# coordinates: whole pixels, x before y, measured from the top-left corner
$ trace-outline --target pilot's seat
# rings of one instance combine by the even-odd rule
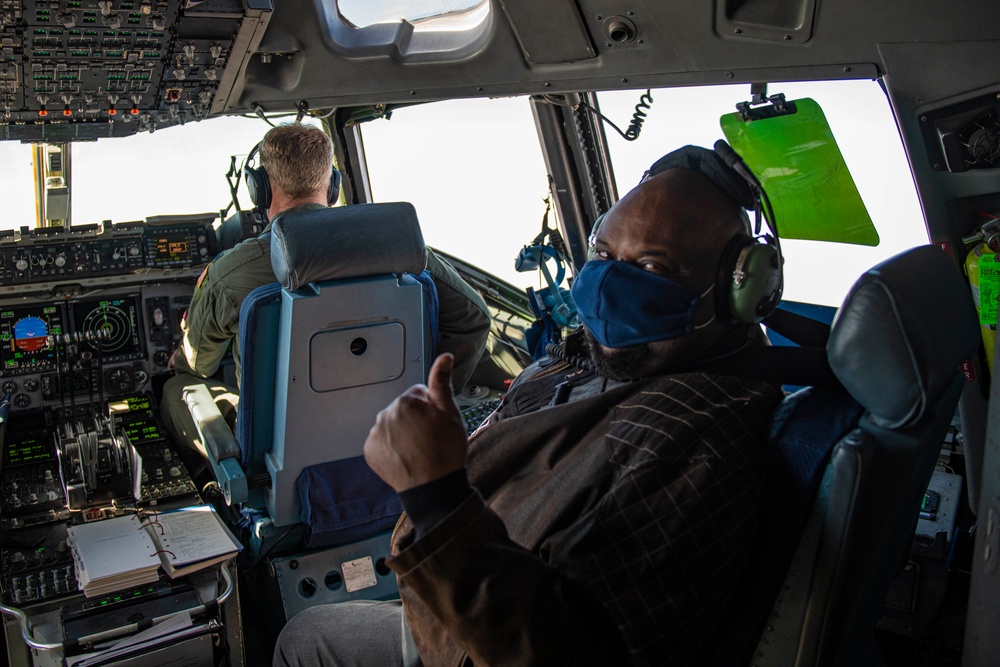
[[[839,386],[806,388],[786,398],[775,418],[758,538],[748,555],[747,569],[716,644],[715,664],[791,665],[876,665],[882,662],[874,631],[890,587],[910,549],[921,504],[965,381],[959,365],[976,350],[979,326],[963,280],[950,259],[938,247],[922,246],[893,257],[868,271],[855,283],[831,327],[825,353]]]
[[[278,583],[286,619],[310,605],[354,599],[385,599],[396,595],[395,577],[382,563],[388,552],[388,534],[402,510],[396,494],[369,469],[362,457],[363,444],[378,412],[409,386],[425,381],[436,325],[436,291],[425,269],[427,253],[414,209],[409,203],[361,204],[282,216],[271,228],[271,262],[279,282],[254,290],[242,304],[239,329],[242,369],[236,435],[229,431],[205,388],[199,385],[185,389],[185,399],[206,445],[212,470],[229,505],[242,509],[254,562],[265,558]]]

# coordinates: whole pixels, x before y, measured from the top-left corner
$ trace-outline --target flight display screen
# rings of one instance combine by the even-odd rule
[[[156,235],[149,246],[152,251],[152,259],[155,265],[185,261],[191,259],[191,241],[190,234],[186,231],[180,232],[169,232]]]
[[[6,466],[12,466],[45,462],[54,459],[53,439],[49,433],[40,434],[36,432],[29,434],[18,434],[13,437],[9,437],[6,449]]]
[[[84,336],[80,348],[100,355],[104,362],[138,359],[143,358],[143,337],[140,330],[139,317],[139,299],[134,294],[125,296],[112,296],[76,302],[72,306],[74,331]],[[87,342],[89,333],[91,342]]]
[[[0,308],[0,361],[5,372],[20,373],[45,370],[54,368],[56,364],[56,349],[48,344],[48,336],[63,334],[63,322],[61,308],[57,305],[38,306]]]

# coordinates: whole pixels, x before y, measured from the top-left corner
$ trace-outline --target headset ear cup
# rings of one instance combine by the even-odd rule
[[[597,233],[611,209],[609,208],[608,210],[598,216],[593,225],[588,240],[587,261],[591,260],[593,257],[595,249],[596,237]]]
[[[724,290],[727,295],[727,310],[731,319],[742,323],[758,323],[773,311],[780,300],[783,286],[781,258],[776,246],[768,241],[763,243],[757,238],[742,239],[729,279],[728,289]]]
[[[731,297],[733,282],[733,274],[741,251],[746,244],[751,241],[751,236],[737,235],[730,239],[721,253],[719,267],[719,272],[715,288],[715,306],[717,318],[724,323],[731,323],[736,321],[731,305]]]
[[[268,174],[263,166],[255,168],[247,166],[244,169],[245,180],[250,198],[256,208],[266,211],[269,207],[271,202],[271,191]]]

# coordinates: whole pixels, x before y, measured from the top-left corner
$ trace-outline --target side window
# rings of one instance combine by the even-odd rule
[[[452,101],[395,109],[390,120],[377,120],[365,124],[362,129],[374,201],[408,201],[415,206],[427,245],[459,257],[516,286],[537,285],[537,273],[519,274],[513,268],[518,251],[540,232],[548,186],[547,175],[527,98]]]
[[[839,306],[855,279],[873,265],[911,247],[928,243],[925,225],[899,135],[886,98],[878,84],[871,81],[842,81],[838,82],[769,84],[768,93],[784,93],[787,99],[813,98],[822,108],[879,235],[881,243],[873,247],[789,239],[781,241],[785,262],[785,299]],[[718,119],[735,110],[736,103],[749,99],[749,87],[743,85],[652,90],[653,103],[647,110],[638,140],[627,143],[612,129],[606,127],[619,195],[634,187],[650,164],[669,151],[687,144],[710,147],[723,136]],[[599,93],[601,112],[626,130],[642,91]]]
[[[0,144],[0,196],[5,203],[5,214],[0,220],[0,229],[5,230],[18,229],[22,226],[34,227],[36,219],[34,199],[34,188],[31,145],[3,140]]]

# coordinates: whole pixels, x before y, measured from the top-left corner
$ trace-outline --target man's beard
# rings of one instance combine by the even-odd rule
[[[645,368],[649,365],[652,349],[648,343],[644,343],[610,350],[601,346],[594,338],[589,330],[584,329],[585,336],[589,350],[590,357],[598,374],[609,379],[624,380],[639,378],[645,374]]]

